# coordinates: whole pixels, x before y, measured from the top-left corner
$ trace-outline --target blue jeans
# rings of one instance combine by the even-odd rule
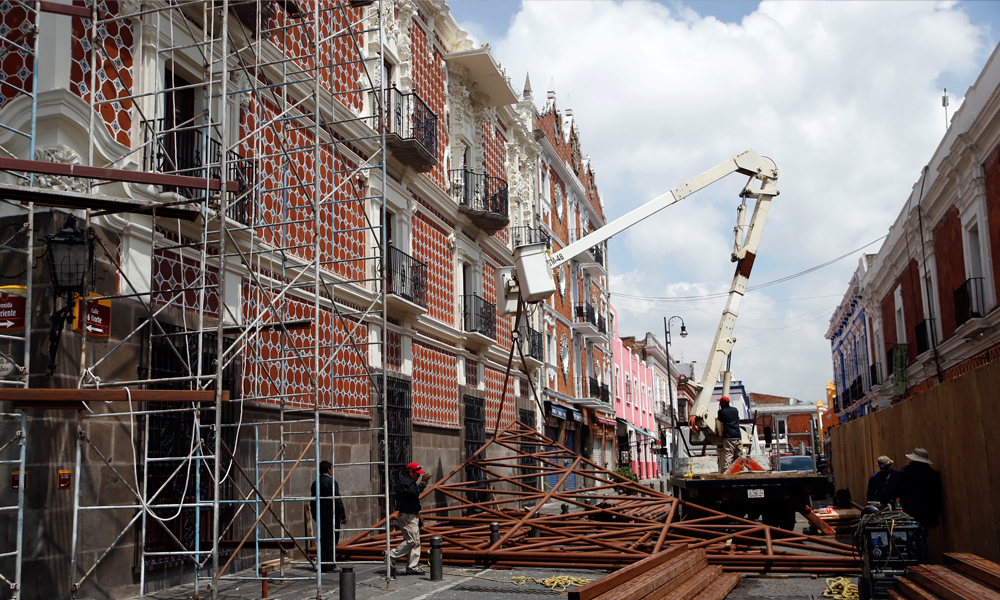
[[[929,564],[929,556],[928,539],[929,529],[925,524],[920,524],[919,532],[920,554],[920,564]]]

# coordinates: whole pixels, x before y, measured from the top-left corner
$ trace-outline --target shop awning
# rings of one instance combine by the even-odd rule
[[[628,427],[633,430],[638,434],[646,436],[651,438],[655,440],[658,437],[650,431],[646,429],[638,427],[631,423],[623,419],[618,418],[616,422],[624,424]]]
[[[554,403],[550,401],[546,401],[545,404],[548,415],[554,417],[562,419],[566,419],[568,415],[567,409]]]

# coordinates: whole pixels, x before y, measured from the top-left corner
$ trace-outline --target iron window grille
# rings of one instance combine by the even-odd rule
[[[551,238],[542,229],[528,226],[520,226],[509,228],[513,248],[517,248],[525,245],[537,243],[545,243],[547,248],[551,248]]]
[[[537,466],[537,461],[533,456],[526,456],[536,451],[535,446],[528,444],[520,445],[520,450],[522,454],[519,460],[519,464],[528,467],[533,467]],[[532,409],[519,408],[518,411],[518,417],[519,421],[534,430],[536,427],[536,418],[535,411]],[[521,480],[526,485],[537,488],[539,483],[538,476],[524,478]],[[528,473],[534,470],[528,469]]]
[[[464,395],[464,402],[465,414],[464,418],[465,436],[465,460],[471,458],[485,443],[485,424],[486,420],[484,399],[469,395]],[[477,483],[486,480],[486,474],[478,467],[467,465],[465,469],[466,481],[473,484],[469,487],[485,489],[486,483]],[[469,502],[482,502],[486,500],[486,492],[469,492]]]
[[[412,402],[411,383],[407,380],[388,376],[386,381],[387,397],[383,410],[376,410],[377,443],[371,446],[378,454],[372,458],[373,481],[377,481],[380,495],[384,494],[386,489],[385,473],[383,467],[386,447],[383,426],[388,430],[388,448],[389,508],[381,515],[391,514],[395,509],[396,484],[404,473],[406,465],[412,462]],[[379,409],[383,407],[381,397],[377,397],[376,402]],[[376,380],[379,391],[381,382]]]
[[[154,514],[167,518],[178,512],[176,507],[155,508],[156,505],[171,505],[200,502],[209,504],[198,512],[195,507],[184,507],[177,518],[163,524],[191,552],[195,547],[196,520],[201,548],[211,548],[214,458],[191,461],[192,469],[182,469],[171,478],[190,451],[194,432],[194,413],[172,411],[150,416],[138,415],[136,450],[140,456],[146,444],[149,458],[164,459],[174,457],[178,460],[159,460],[139,465],[139,476],[145,478],[147,490],[158,490],[165,484],[164,489],[151,504]],[[150,336],[148,327],[144,330],[141,356],[138,370],[140,378],[156,379],[188,376],[197,372],[199,333],[168,324],[162,324],[163,333]],[[143,555],[142,548],[148,553],[175,551],[181,550],[161,526],[154,523],[146,528],[145,540],[141,544],[142,529],[137,527],[134,563],[144,560],[147,566],[179,563],[182,559],[177,556]],[[198,437],[202,442],[203,454],[212,454],[215,446],[215,410],[214,406],[199,411]],[[236,500],[237,492],[230,478],[220,484],[220,530],[224,530],[234,519],[235,505],[226,502]],[[201,333],[201,362],[203,374],[214,374],[217,355],[217,333]],[[235,427],[230,426],[236,424],[236,402],[229,402],[222,406],[222,443],[236,453]],[[239,364],[234,360],[223,372],[222,387],[229,391],[231,401],[238,398]],[[147,383],[147,389],[192,389],[193,383],[185,380]],[[148,402],[144,408],[150,411],[176,409],[176,404]],[[220,470],[226,473],[232,460],[224,457]],[[241,517],[239,525],[249,527],[252,521]],[[227,349],[235,340],[224,337],[224,345]],[[146,429],[148,418],[148,439],[143,439]]]
[[[389,115],[387,133],[394,134],[405,140],[412,139],[419,143],[430,156],[436,156],[437,142],[438,117],[415,92],[405,93],[394,87],[386,90]]]
[[[522,347],[527,355],[539,361],[543,361],[543,350],[542,333],[522,323],[519,334],[522,342]]]

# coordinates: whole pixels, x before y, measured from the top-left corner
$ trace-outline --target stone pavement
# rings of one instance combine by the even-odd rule
[[[467,568],[444,565],[445,581],[431,582],[427,574],[420,576],[399,576],[386,587],[384,566],[380,563],[346,563],[355,568],[356,578],[355,597],[359,600],[377,599],[392,600],[509,600],[526,597],[567,597],[566,591],[556,592],[536,583],[517,585],[512,581],[513,577],[532,577],[540,580],[562,575],[592,579],[603,577],[604,571],[520,568],[508,570],[495,570],[479,567]],[[807,575],[745,577],[739,586],[728,595],[728,600],[763,598],[770,600],[809,600],[822,598],[825,582],[823,577],[814,579]],[[267,598],[279,600],[313,600],[317,598],[315,576],[311,568],[296,566],[286,569],[286,576],[294,578],[313,578],[309,581],[269,582]],[[220,588],[219,598],[225,600],[254,600],[263,598],[260,581],[227,581]],[[146,594],[146,598],[157,600],[191,600],[193,590],[190,584]],[[322,599],[339,599],[339,572],[323,575]],[[201,598],[211,598],[202,585]]]

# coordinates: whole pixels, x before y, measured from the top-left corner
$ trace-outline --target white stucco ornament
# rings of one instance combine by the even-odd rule
[[[79,192],[84,193],[88,192],[88,185],[85,179],[75,177],[39,174],[35,179],[35,187],[48,188],[61,191]],[[62,144],[58,144],[47,148],[35,149],[35,160],[63,164],[81,164],[81,157],[76,151]]]
[[[569,345],[567,337],[565,333],[562,333],[560,341],[560,361],[561,369],[565,377],[568,376],[569,370]]]
[[[565,298],[567,291],[567,284],[570,275],[568,266],[564,266],[561,272],[561,276],[558,276],[558,282],[557,282],[559,293],[561,298]]]
[[[559,220],[562,220],[564,215],[564,202],[562,190],[561,186],[557,183],[554,187],[555,189],[553,202],[555,206],[556,214]]]

